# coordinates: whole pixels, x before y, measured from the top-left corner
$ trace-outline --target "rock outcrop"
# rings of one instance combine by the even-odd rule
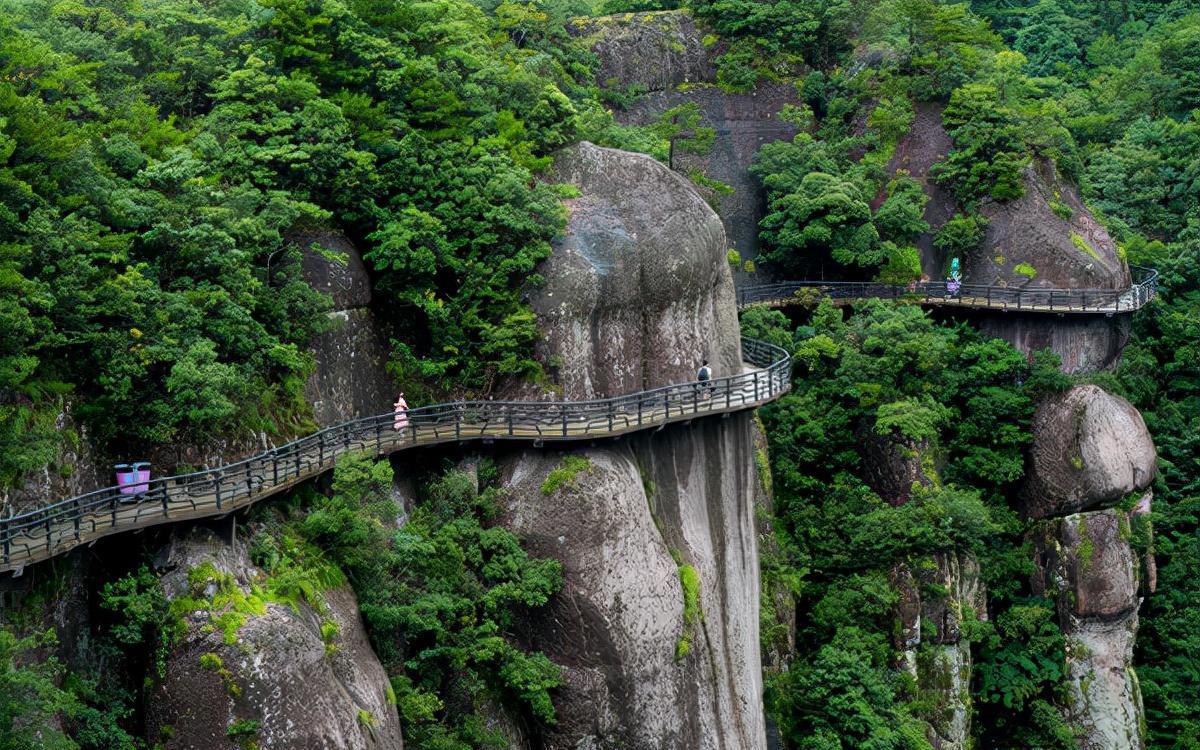
[[[986,596],[977,561],[969,553],[952,551],[933,555],[926,559],[895,565],[890,574],[890,581],[899,594],[894,644],[900,656],[900,667],[913,677],[926,708],[923,715],[927,723],[927,735],[933,746],[942,750],[964,750],[971,747],[971,697],[972,661],[969,641],[962,637],[962,626],[967,620],[987,619]]]
[[[155,564],[164,569],[163,584],[169,600],[194,599],[194,609],[185,615],[187,632],[168,657],[165,677],[148,706],[149,739],[167,750],[238,750],[239,740],[252,741],[262,750],[341,748],[349,750],[401,750],[403,746],[398,716],[386,674],[366,639],[353,593],[345,585],[325,592],[320,610],[303,601],[292,607],[275,603],[247,604],[243,598],[253,596],[263,574],[253,567],[240,543],[230,546],[205,529],[197,529],[162,550]],[[235,599],[216,612],[211,602],[221,597]],[[238,627],[229,627],[229,613],[244,619]]]
[[[509,501],[505,521],[538,555],[558,558],[564,565],[564,589],[532,625],[538,646],[565,668],[564,685],[555,695],[558,723],[544,738],[546,748],[607,747],[763,749],[765,743],[759,639],[759,585],[755,507],[762,491],[754,460],[754,422],[747,413],[725,420],[714,419],[637,436],[614,447],[582,451],[590,466],[562,489],[546,495],[541,486],[559,463],[557,455],[526,452],[507,463]],[[686,600],[695,596],[699,611],[688,615]],[[699,584],[690,583],[684,567],[694,570]]]
[[[305,279],[315,290],[331,295],[334,309],[329,313],[332,327],[315,338],[310,347],[317,365],[305,385],[305,395],[318,425],[324,427],[363,417],[388,412],[395,395],[392,391],[393,380],[384,368],[391,353],[386,330],[370,308],[372,296],[370,279],[357,248],[341,234],[327,231],[311,231],[290,236],[289,240],[302,249],[302,267]]]
[[[581,196],[567,201],[570,215],[567,231],[542,269],[546,282],[531,300],[546,338],[540,348],[541,360],[552,363],[564,398],[576,400],[623,394],[693,379],[702,359],[709,360],[717,378],[741,372],[740,340],[732,279],[726,259],[722,223],[686,180],[649,157],[596,146],[586,142],[560,152],[555,162],[556,179],[580,187]]]
[[[1061,178],[1050,160],[1037,160],[1025,170],[1023,177],[1024,195],[1014,200],[984,202],[979,213],[988,221],[985,238],[979,249],[963,260],[964,281],[971,283],[1018,287],[1069,289],[1120,289],[1128,286],[1130,279],[1128,268],[1118,253],[1115,242],[1082,202],[1075,187]]]
[[[557,487],[546,478],[562,465],[559,451],[520,449],[501,458],[501,475],[508,490],[502,521],[524,539],[534,554],[562,561],[565,586],[543,613],[533,615],[525,638],[565,668],[564,683],[554,697],[558,723],[538,739],[544,748],[763,749],[765,745],[759,638],[759,577],[755,505],[764,492],[756,460],[755,423],[748,413],[724,419],[711,417],[575,452],[588,466]],[[576,399],[618,394],[691,380],[701,359],[709,358],[718,376],[741,371],[740,341],[731,276],[720,220],[686,180],[650,158],[582,143],[557,155],[556,177],[578,187],[581,196],[571,201],[568,229],[542,270],[547,282],[531,300],[545,336],[540,354],[546,362],[560,363],[556,375],[563,397]]]
[[[1087,385],[1076,387],[1039,405],[1034,419],[1030,469],[1023,495],[1024,515],[1033,518],[1058,516],[1113,504],[1129,494],[1148,488],[1156,475],[1156,454],[1146,426],[1139,412],[1126,399],[1109,394],[1097,386]]]
[[[924,102],[915,104],[914,119],[907,134],[897,143],[886,170],[891,175],[907,175],[921,184],[928,199],[923,216],[931,230],[920,235],[915,243],[920,251],[923,273],[933,279],[943,278],[947,272],[950,258],[933,244],[935,232],[957,213],[958,207],[953,193],[930,176],[930,169],[944,158],[953,148],[953,143],[942,123],[941,116],[944,104]],[[877,209],[887,197],[883,191],[873,200],[873,208]]]
[[[644,125],[655,121],[664,111],[688,102],[697,104],[706,126],[716,129],[716,139],[707,154],[676,154],[672,166],[683,174],[696,170],[733,188],[732,194],[713,196],[729,243],[747,261],[758,255],[757,224],[765,209],[765,193],[748,171],[758,148],[765,143],[794,138],[798,128],[777,117],[783,106],[801,101],[794,84],[762,82],[747,93],[729,93],[716,86],[716,59],[728,49],[726,44],[683,10],[646,13],[630,13],[586,20],[572,30],[599,59],[598,83],[605,88],[626,92],[633,87],[643,93],[624,109],[614,112],[620,123]]]
[[[1127,402],[1094,386],[1079,386],[1042,404],[1034,418],[1034,437],[1021,507],[1027,517],[1042,519],[1034,535],[1036,573],[1032,582],[1033,592],[1055,598],[1061,627],[1067,638],[1068,703],[1063,707],[1067,720],[1079,730],[1082,750],[1140,749],[1145,745],[1140,691],[1132,665],[1132,648],[1138,625],[1139,593],[1153,590],[1154,564],[1149,552],[1148,512],[1156,459],[1154,448],[1139,412]],[[1134,547],[1140,536],[1142,551]]]

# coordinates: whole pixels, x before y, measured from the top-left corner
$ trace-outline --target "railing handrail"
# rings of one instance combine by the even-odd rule
[[[868,281],[789,280],[739,287],[736,294],[739,307],[793,299],[802,289],[817,289],[838,300],[854,300],[876,298],[894,299],[915,298],[923,304],[963,306],[967,307],[1027,310],[1031,312],[1075,312],[1105,314],[1137,311],[1156,295],[1158,273],[1156,269],[1130,265],[1132,283],[1129,287],[1115,289],[1091,288],[1017,287],[961,283],[954,294],[949,293],[947,281],[918,282],[910,285],[899,285]]]
[[[238,461],[208,469],[148,480],[137,495],[122,494],[120,486],[106,487],[0,520],[0,570],[11,568],[9,544],[30,531],[45,529],[47,550],[35,559],[46,559],[77,544],[81,535],[81,521],[113,513],[112,534],[120,530],[116,521],[117,512],[135,508],[140,519],[142,509],[162,507],[164,513],[144,525],[170,520],[168,506],[202,492],[215,493],[217,513],[223,506],[256,495],[264,496],[303,477],[322,473],[333,459],[364,443],[388,447],[387,453],[417,444],[415,435],[422,429],[451,434],[462,440],[485,438],[498,439],[569,440],[629,432],[630,414],[638,413],[637,428],[642,428],[641,413],[662,407],[664,418],[645,424],[651,427],[698,410],[705,393],[727,398],[724,410],[706,404],[703,413],[746,409],[775,398],[791,388],[791,355],[773,344],[742,337],[743,362],[756,369],[703,382],[691,381],[613,397],[578,401],[459,401],[413,408],[404,412],[413,442],[399,445],[393,431],[394,411],[338,424]],[[63,524],[75,526],[74,540],[65,540],[56,552],[51,532]],[[497,423],[508,435],[483,430]],[[228,495],[222,496],[222,487],[228,487]],[[262,473],[271,473],[270,483]]]

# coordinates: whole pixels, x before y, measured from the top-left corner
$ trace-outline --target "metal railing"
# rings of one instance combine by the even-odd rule
[[[952,293],[948,282],[922,282],[906,286],[867,282],[788,281],[742,287],[737,290],[738,307],[743,309],[755,305],[783,306],[817,301],[826,295],[836,302],[851,302],[874,298],[910,300],[923,305],[964,307],[1035,312],[1108,314],[1134,312],[1149,302],[1156,295],[1158,272],[1153,269],[1131,266],[1134,282],[1127,289],[1078,289],[1020,288],[967,284],[961,284],[958,290]]]
[[[705,415],[750,409],[779,397],[791,388],[791,358],[787,351],[761,341],[742,338],[743,360],[754,369],[710,381],[683,383],[612,398],[576,402],[466,401],[408,409],[403,429],[398,429],[394,412],[338,424],[269,451],[213,469],[150,480],[141,494],[122,494],[119,487],[109,487],[0,520],[0,571],[9,571],[59,554],[108,535],[167,522],[227,514],[331,469],[338,457],[355,451],[380,456],[411,447],[469,440],[567,441],[613,436]]]

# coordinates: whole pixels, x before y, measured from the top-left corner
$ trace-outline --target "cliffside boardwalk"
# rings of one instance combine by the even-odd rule
[[[791,356],[781,348],[743,337],[744,372],[704,383],[689,382],[606,399],[569,402],[531,401],[471,401],[434,405],[408,410],[408,426],[397,432],[393,412],[340,424],[272,450],[215,469],[151,480],[144,493],[122,495],[117,487],[102,489],[0,521],[0,572],[10,571],[60,554],[103,537],[158,524],[228,514],[332,469],[339,456],[363,451],[380,456],[415,447],[473,440],[513,440],[535,443],[590,440],[650,429],[703,416],[749,410],[780,397],[791,388]]]
[[[413,447],[472,440],[513,440],[534,443],[589,440],[651,429],[701,416],[753,409],[786,393],[791,388],[791,357],[785,350],[753,339],[742,338],[745,371],[702,384],[691,382],[601,400],[570,402],[530,401],[519,402],[475,401],[434,405],[408,410],[408,426],[397,432],[393,412],[340,424],[244,460],[212,469],[149,481],[145,492],[131,495],[110,487],[0,520],[0,572],[14,571],[106,536],[168,522],[225,515],[330,470],[340,455],[363,451],[382,456]],[[920,304],[1036,312],[1100,314],[1109,315],[1137,311],[1156,295],[1156,270],[1134,268],[1135,283],[1126,290],[1017,289],[963,284],[959,294],[951,297],[943,281],[899,287],[868,282],[789,281],[739,288],[738,308],[762,305],[782,307],[828,296],[842,305],[871,298],[908,299]]]

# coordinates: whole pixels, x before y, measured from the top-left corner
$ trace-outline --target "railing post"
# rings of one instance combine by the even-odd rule
[[[664,393],[664,414],[666,418],[669,418],[669,393]]]
[[[382,439],[382,430],[380,424],[377,423],[373,425],[373,429],[376,445],[376,450],[375,454],[377,457],[382,455],[382,447],[381,443]]]
[[[278,466],[278,456],[276,450],[272,449],[271,453],[272,467],[272,479],[273,485],[279,485]]]
[[[1048,296],[1048,302],[1049,308],[1052,312],[1054,309],[1054,291],[1050,289]]]
[[[319,449],[318,464],[323,467],[324,459],[324,431],[318,432],[318,443]]]
[[[78,498],[75,498],[74,505],[73,520],[75,540],[79,542],[81,533],[81,515],[80,502]]]
[[[221,510],[222,506],[221,485],[223,477],[223,472],[218,471],[214,480],[214,488],[216,503],[216,507],[218,511]]]
[[[1087,293],[1085,289],[1081,295],[1081,310],[1086,311],[1087,307]]]
[[[562,433],[564,438],[568,436],[568,409],[567,404],[564,400],[561,407],[561,415]]]
[[[643,418],[643,402],[641,397],[639,395],[637,405],[637,415],[638,423],[639,428],[642,424]]]
[[[754,386],[753,402],[757,402],[759,399],[759,385],[758,370],[753,371],[753,388]]]
[[[731,401],[732,379],[726,379],[725,393],[726,399],[726,403],[725,407],[728,411],[731,407]]]
[[[513,415],[511,410],[505,410],[507,411],[506,415],[508,435],[511,436],[514,434],[514,424]]]

